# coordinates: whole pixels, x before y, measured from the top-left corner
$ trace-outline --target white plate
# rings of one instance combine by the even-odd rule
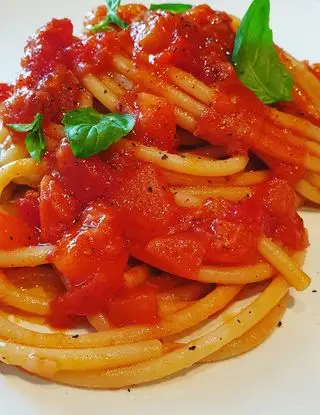
[[[294,293],[294,298],[283,320],[283,324],[266,343],[250,353],[230,361],[199,367],[169,380],[147,386],[132,388],[130,393],[126,391],[86,391],[56,385],[27,375],[17,370],[0,365],[0,414],[42,415],[123,414],[166,414],[269,415],[301,415],[315,415],[320,413],[319,397],[320,389],[320,268],[318,248],[320,244],[320,213],[306,211],[303,215],[310,234],[311,246],[308,253],[305,269],[313,278],[312,286],[303,294]],[[23,50],[23,44],[29,34],[53,17],[71,17],[79,31],[82,19],[87,10],[97,5],[99,0],[55,0],[51,1],[35,0],[1,0],[0,48],[2,55],[0,66],[0,79],[4,81],[13,80],[18,69],[18,62]],[[320,13],[320,0],[272,0],[272,23],[277,43],[300,59],[320,60],[320,50],[318,46],[320,31],[318,20]],[[248,6],[249,0],[216,0],[209,3],[241,17]],[[319,293],[312,293],[312,289],[318,289]]]

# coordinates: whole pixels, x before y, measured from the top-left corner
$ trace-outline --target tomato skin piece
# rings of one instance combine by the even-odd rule
[[[55,179],[49,176],[44,176],[40,185],[40,210],[41,232],[41,242],[49,242],[54,244],[63,237],[64,233],[71,227],[79,213],[79,205],[74,198],[73,198],[65,192],[63,190],[57,179]]]
[[[127,237],[140,240],[152,239],[153,235],[158,235],[167,233],[169,224],[175,217],[177,210],[172,194],[167,188],[161,170],[153,166],[146,163],[117,189],[111,199],[111,204],[119,210],[123,222]]]
[[[149,284],[145,283],[135,288],[125,290],[110,300],[107,309],[107,316],[112,324],[117,327],[134,324],[154,324],[159,321],[158,313],[157,298],[156,296],[157,290]]]
[[[24,220],[27,224],[34,228],[40,229],[40,223],[39,200],[39,192],[32,190],[28,190],[23,197],[16,200],[16,205],[18,209],[19,214]]]
[[[0,249],[9,250],[38,244],[39,234],[37,229],[30,226],[25,222],[24,218],[18,216],[10,215],[0,210],[0,227],[1,231],[0,240]]]
[[[130,251],[131,255],[161,270],[186,278],[194,278],[198,272],[206,251],[207,241],[203,235],[190,232],[186,232],[161,237],[150,240],[145,247],[140,245],[130,245]]]

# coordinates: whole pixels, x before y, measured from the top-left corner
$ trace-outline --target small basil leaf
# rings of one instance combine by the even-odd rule
[[[43,116],[38,112],[35,117],[33,122],[28,124],[7,124],[8,127],[18,132],[29,132],[25,139],[25,144],[28,151],[33,159],[40,162],[46,150],[45,140],[41,130],[42,120],[43,122]]]
[[[151,4],[150,7],[151,10],[157,10],[159,9],[172,12],[175,13],[182,13],[188,10],[194,6],[188,4],[174,3],[165,3],[163,4]]]
[[[64,116],[63,123],[65,126],[65,132],[70,143],[73,154],[79,158],[86,158],[105,150],[110,146],[125,136],[134,128],[135,120],[133,116],[129,114],[124,114],[112,113],[104,115],[99,113],[93,109],[82,108],[71,111]]]
[[[120,4],[120,0],[106,0],[107,10],[107,16],[99,23],[95,25],[91,28],[91,31],[94,32],[109,30],[112,30],[111,24],[115,25],[123,29],[127,28],[128,24],[121,19],[119,17],[117,13],[118,8]]]
[[[273,41],[273,33],[269,26],[270,14],[270,0],[253,0],[253,1],[247,12],[242,20],[236,35],[235,44],[232,59],[241,82],[254,92],[259,99],[266,104],[270,104],[282,101],[292,101],[292,96],[293,80],[289,72],[279,59]]]
[[[42,121],[42,115],[39,113],[37,113],[32,123],[22,124],[7,124],[8,127],[18,132],[27,132],[31,131],[36,128],[39,129],[41,125]]]
[[[46,147],[43,135],[40,128],[38,128],[31,132],[27,135],[25,141],[26,147],[32,158],[37,161],[40,162],[46,150]]]

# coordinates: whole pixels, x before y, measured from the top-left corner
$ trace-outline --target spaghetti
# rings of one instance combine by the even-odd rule
[[[199,363],[214,362],[242,354],[256,347],[270,335],[287,308],[289,287],[305,291],[311,280],[301,269],[299,258],[308,245],[306,230],[296,210],[303,203],[320,203],[320,81],[317,72],[306,63],[301,63],[271,44],[281,77],[269,84],[272,97],[263,97],[237,69],[246,62],[237,59],[238,35],[250,19],[245,17],[242,21],[204,5],[190,8],[182,13],[148,9],[142,5],[119,6],[118,2],[107,2],[110,8],[100,7],[86,18],[84,36],[76,37],[69,19],[52,20],[27,41],[20,74],[14,86],[1,85],[3,127],[0,132],[0,361],[59,383],[89,388],[118,388],[158,380]],[[230,316],[228,307],[237,306],[239,298],[248,296],[253,285],[259,293],[250,303]],[[20,320],[37,321],[52,330],[46,333],[24,327]],[[210,320],[216,321],[216,327],[198,338],[195,327]],[[89,324],[96,332],[74,334],[65,331]],[[194,328],[194,340],[185,342],[182,335]],[[254,0],[246,16],[258,5]],[[273,82],[286,82],[272,90]]]

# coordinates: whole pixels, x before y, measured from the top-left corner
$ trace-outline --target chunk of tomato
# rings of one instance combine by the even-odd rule
[[[103,273],[108,284],[108,279],[113,280],[115,287],[121,286],[123,273],[127,263],[128,256],[123,235],[123,231],[115,212],[105,204],[96,202],[88,206],[84,211],[79,220],[58,243],[53,260],[54,264],[57,268],[67,280],[71,286],[79,285],[85,283],[91,275]]]
[[[194,278],[197,274],[202,263],[206,250],[207,241],[200,235],[190,232],[186,232],[153,239],[149,242],[145,248],[134,245],[130,246],[130,253],[139,259],[144,261],[149,264],[164,271],[180,276]]]
[[[62,141],[60,148],[57,152],[55,166],[56,169],[61,178],[61,182],[64,188],[76,198],[84,208],[89,203],[99,198],[104,198],[108,196],[116,185],[114,178],[114,171],[105,163],[101,160],[99,156],[95,156],[85,159],[79,159],[74,156],[67,141]]]
[[[294,191],[287,181],[279,179],[274,179],[264,184],[259,186],[259,189],[262,194],[262,199],[266,208],[272,215],[277,216],[289,216],[294,215],[297,207],[297,200],[296,195]]]
[[[157,290],[146,283],[135,288],[126,290],[112,299],[108,305],[107,312],[108,317],[113,325],[119,327],[132,324],[154,324],[159,320],[156,293],[157,295]]]
[[[4,211],[0,211],[0,227],[1,231],[0,240],[0,249],[7,250],[33,245],[37,244],[39,237],[38,230],[28,225],[22,217],[13,215],[10,215]]]
[[[257,242],[256,238],[252,232],[250,232],[244,224],[223,220],[214,220],[211,225],[211,231],[209,235],[209,246],[206,252],[205,261],[210,263],[231,264],[246,264],[256,262],[259,257],[257,250]]]
[[[18,209],[19,214],[25,221],[29,225],[34,228],[40,229],[40,224],[39,201],[39,192],[32,190],[28,190],[24,196],[16,200],[16,205]]]
[[[166,184],[160,170],[150,164],[145,164],[118,188],[112,198],[112,204],[120,210],[127,237],[135,239],[151,239],[153,235],[166,233],[169,224],[176,213],[176,206],[170,191],[166,188]]]
[[[52,262],[62,274],[68,290],[52,302],[51,308],[52,312],[50,320],[56,324],[60,321],[65,321],[66,316],[83,315],[87,316],[104,310],[109,299],[120,289],[124,287],[123,275],[127,264],[128,256],[122,234],[122,229],[113,210],[102,203],[93,203],[85,210],[79,220],[59,242]]]
[[[177,141],[176,138],[176,120],[174,110],[174,106],[168,102],[165,98],[159,97],[146,93],[139,93],[136,98],[137,112],[136,122],[133,134],[136,140],[144,144],[157,147],[163,150],[172,151],[176,148]]]
[[[122,287],[121,276],[117,276],[111,272],[108,276],[104,273],[100,273],[92,275],[82,284],[77,286],[72,287],[64,293],[51,302],[51,311],[50,322],[57,326],[63,325],[69,316],[86,316],[96,314],[104,311],[112,295],[113,294]]]
[[[77,201],[68,194],[64,192],[59,183],[58,180],[45,175],[41,182],[40,189],[40,210],[41,232],[41,238],[42,242],[56,243],[72,225],[79,212],[79,207]]]

